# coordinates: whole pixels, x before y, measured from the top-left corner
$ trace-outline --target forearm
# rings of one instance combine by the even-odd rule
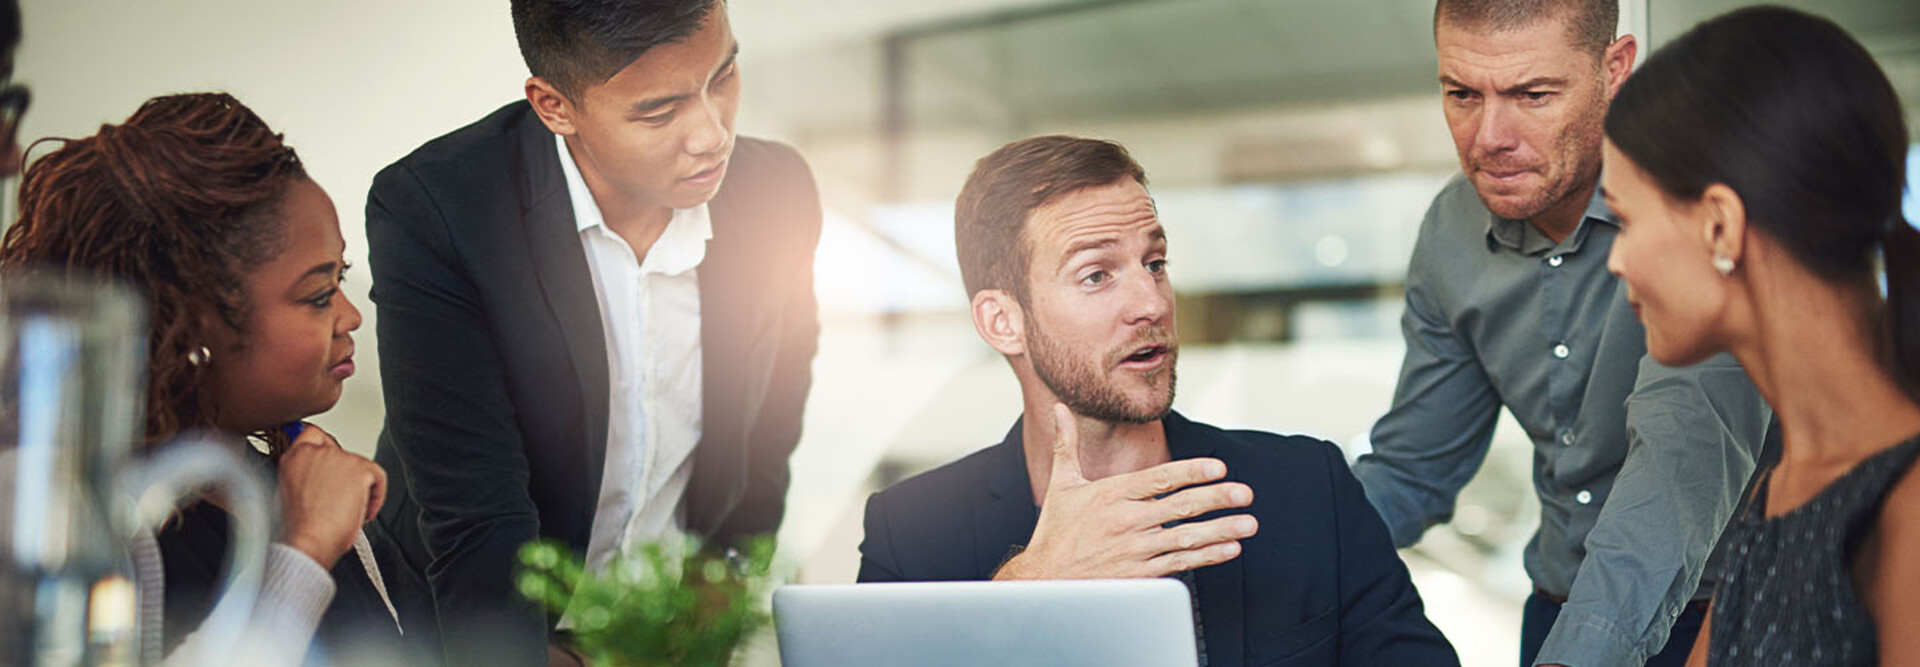
[[[1360,457],[1351,470],[1365,490],[1365,496],[1382,518],[1396,548],[1415,544],[1428,527],[1451,519],[1458,492],[1472,479],[1486,456],[1501,403],[1471,346],[1453,328],[1441,308],[1423,286],[1432,280],[1423,276],[1416,258],[1401,324],[1406,350],[1391,407],[1370,432],[1372,451]]]
[[[310,557],[287,545],[277,543],[269,546],[258,597],[228,661],[207,655],[210,638],[204,629],[197,629],[166,657],[165,665],[235,665],[290,666],[302,663],[321,619],[336,593],[336,585],[329,573]],[[221,605],[234,603],[223,597]]]
[[[537,526],[529,519],[479,523],[455,532],[478,537],[473,542],[459,541],[444,545],[428,544],[433,555],[427,572],[441,629],[447,665],[543,665],[550,627],[546,615],[536,603],[521,596],[514,586],[518,548],[537,537]]]
[[[1628,452],[1605,504],[1585,542],[1586,551],[1566,603],[1541,652],[1541,661],[1580,667],[1642,660],[1663,649],[1672,625],[1696,595],[1706,564],[1749,479],[1771,414],[1737,365],[1723,356],[1686,369],[1667,369],[1647,360],[1642,363],[1641,378],[1628,402]]]

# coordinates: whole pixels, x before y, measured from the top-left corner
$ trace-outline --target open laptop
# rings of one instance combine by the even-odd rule
[[[835,667],[869,665],[1048,667],[1098,666],[1195,667],[1197,656],[1191,602],[1186,586],[1173,579],[1018,582],[942,582],[839,585],[788,585],[775,591],[773,605],[780,654],[784,667]]]

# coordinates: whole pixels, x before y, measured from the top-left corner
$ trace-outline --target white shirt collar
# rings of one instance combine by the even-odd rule
[[[641,267],[642,272],[676,275],[697,267],[704,259],[707,241],[712,238],[712,227],[708,205],[704,203],[692,208],[674,209],[672,218],[665,229],[649,250]],[[583,178],[563,136],[555,134],[555,139],[560,161],[572,204],[578,231],[583,234],[595,227],[605,228],[604,216]]]

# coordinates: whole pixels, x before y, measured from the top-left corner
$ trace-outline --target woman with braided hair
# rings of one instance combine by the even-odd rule
[[[368,646],[394,660],[403,626],[362,526],[385,500],[386,478],[379,465],[341,448],[327,433],[300,420],[332,408],[354,368],[352,334],[362,317],[339,287],[347,268],[336,212],[325,192],[307,176],[297,154],[251,110],[226,94],[189,94],[149,99],[122,125],[105,125],[92,137],[67,140],[26,169],[19,197],[20,217],[0,241],[0,267],[45,269],[111,277],[144,293],[151,308],[145,434],[148,446],[160,446],[183,431],[204,430],[242,437],[263,447],[244,452],[270,470],[280,497],[279,533],[269,555],[248,648],[264,648],[293,663],[305,659],[310,640],[336,661],[364,665]],[[136,540],[135,557],[160,555],[165,582],[139,581],[143,594],[164,597],[164,650],[174,653],[212,609],[227,538],[227,515],[216,496],[183,507],[150,541]]]

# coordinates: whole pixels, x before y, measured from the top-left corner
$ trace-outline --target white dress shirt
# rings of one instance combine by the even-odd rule
[[[640,262],[625,239],[608,227],[563,138],[556,136],[561,164],[596,291],[607,346],[610,404],[604,473],[588,546],[586,566],[597,569],[630,547],[660,540],[679,541],[684,535],[684,497],[691,470],[691,452],[702,435],[703,367],[701,352],[701,313],[697,266],[703,261],[712,230],[707,205],[675,210],[670,223]]]

